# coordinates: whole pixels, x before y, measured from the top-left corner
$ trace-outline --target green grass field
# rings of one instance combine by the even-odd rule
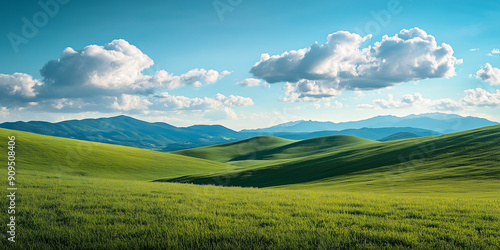
[[[240,168],[225,169],[218,173],[196,174],[181,177],[162,179],[168,181],[204,184],[216,184],[214,180],[224,179],[227,186],[268,187],[292,189],[315,189],[391,193],[405,193],[432,196],[451,196],[493,198],[500,197],[500,126],[492,126],[463,132],[437,136],[382,142],[378,142],[347,136],[332,136],[301,141],[281,146],[265,149],[254,153],[253,158],[245,158],[245,164],[237,164]],[[219,145],[205,148],[185,150],[182,154],[196,155],[197,150],[219,150]],[[212,160],[231,163],[222,158],[218,159],[212,157]],[[232,147],[237,147],[238,143],[233,143]],[[323,149],[322,145],[332,145]],[[206,152],[207,155],[217,155]],[[337,141],[343,142],[338,146]],[[235,160],[241,159],[236,156]]]
[[[108,249],[152,248],[217,249],[319,249],[354,248],[405,248],[438,249],[467,248],[472,249],[485,248],[497,249],[500,244],[500,201],[496,200],[415,197],[362,193],[281,190],[190,185],[191,184],[151,183],[140,181],[128,181],[71,176],[65,175],[58,179],[50,174],[22,170],[19,211],[19,228],[16,246],[21,249],[70,248]]]
[[[50,173],[116,179],[129,179],[151,181],[163,176],[177,177],[195,173],[205,173],[217,170],[226,169],[227,165],[216,162],[143,149],[107,144],[53,137],[24,132],[0,129],[0,137],[5,142],[0,146],[2,154],[6,156],[7,136],[16,135],[16,151],[18,155],[17,164],[22,166],[22,169],[42,171]]]
[[[16,135],[17,186],[17,235],[15,244],[4,239],[1,248],[10,249],[256,249],[350,249],[354,248],[481,249],[496,249],[500,247],[499,151],[500,125],[448,135],[387,142],[377,142],[351,137],[332,137],[298,141],[267,137],[203,148],[180,155],[118,146],[44,136],[23,132],[0,129],[0,155],[7,155],[7,136]],[[221,186],[158,182],[152,180],[177,180],[225,185]],[[238,184],[263,188],[227,187]],[[402,166],[399,156],[406,157],[407,161]],[[3,225],[8,224],[7,216],[3,216]],[[7,177],[6,168],[2,169],[3,176]],[[2,204],[8,205],[5,195]]]

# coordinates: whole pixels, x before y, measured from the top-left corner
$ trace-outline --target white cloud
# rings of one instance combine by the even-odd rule
[[[95,45],[89,45],[78,51],[68,47],[63,52],[59,59],[47,62],[40,72],[43,80],[38,80],[27,74],[17,73],[11,75],[0,74],[0,106],[13,107],[19,110],[44,111],[62,113],[101,112],[136,112],[145,111],[163,104],[156,104],[159,100],[153,96],[162,91],[187,86],[199,87],[205,84],[212,84],[231,73],[226,70],[219,72],[212,69],[208,70],[196,68],[178,76],[171,74],[164,70],[160,70],[151,75],[146,75],[142,72],[154,64],[153,60],[136,47],[121,38],[101,46]],[[213,105],[222,107],[229,106],[242,106],[253,105],[253,100],[247,98],[230,95],[231,96],[219,96],[217,100],[209,98],[200,99],[199,109],[206,107],[210,109]],[[189,100],[191,107],[197,106],[196,100]]]
[[[5,102],[9,102],[16,98],[26,99],[30,99],[36,96],[36,87],[42,85],[40,81],[33,79],[30,75],[22,73],[15,73],[11,75],[5,74],[0,74],[0,96]],[[10,100],[4,100],[8,98]]]
[[[427,105],[430,105],[430,108],[435,110],[442,111],[456,111],[466,109],[470,106],[464,105],[461,101],[457,101],[449,98],[442,98],[444,99],[433,100],[427,99]]]
[[[360,110],[374,109],[375,107],[374,105],[366,104],[359,104],[358,106],[357,104],[357,109]]]
[[[148,68],[154,64],[152,60],[140,50],[123,39],[117,39],[103,46],[93,45],[86,46],[81,51],[76,51],[69,47],[64,50],[60,59],[50,61],[41,69],[40,73],[44,78],[43,82],[48,86],[59,87],[84,87],[102,89],[127,89],[144,88],[148,77],[141,73],[144,69]]]
[[[424,99],[420,93],[415,93],[414,95],[408,94],[404,95],[400,100],[394,100],[393,95],[388,94],[388,100],[382,99],[375,99],[372,101],[374,105],[364,104],[358,105],[358,108],[363,109],[371,109],[375,108],[386,109],[394,109],[405,108],[410,107],[416,104],[421,104],[425,103],[429,101],[428,99]]]
[[[138,110],[147,110],[148,106],[152,105],[152,103],[146,99],[139,96],[124,94],[123,94],[119,97],[115,97],[115,101],[112,103],[111,108],[114,109],[123,111]]]
[[[246,79],[240,82],[236,83],[238,85],[244,86],[246,87],[259,86],[262,81],[258,79],[252,78],[246,78]]]
[[[215,98],[215,100],[219,101],[223,104],[227,106],[249,106],[254,104],[251,98],[239,96],[231,95],[227,96],[227,97],[219,93],[218,93]]]
[[[220,73],[214,70],[197,69],[193,69],[184,74],[177,76],[168,73],[167,71],[163,70],[158,71],[150,81],[157,87],[166,87],[170,89],[173,89],[188,85],[189,86],[199,87],[203,85],[203,82],[207,84],[215,83],[217,81],[230,74],[230,72],[226,70]]]
[[[7,117],[10,113],[8,109],[6,108],[8,107],[0,107],[0,116]]]
[[[486,55],[491,56],[493,57],[497,55],[495,54],[500,54],[500,49],[496,48],[494,49],[489,53]]]
[[[157,71],[154,75],[145,75],[141,72],[154,64],[153,60],[135,46],[122,39],[117,39],[103,46],[91,45],[84,47],[80,52],[68,47],[64,50],[60,59],[50,61],[41,69],[44,85],[41,91],[45,96],[70,97],[67,95],[81,97],[91,95],[109,95],[118,96],[123,93],[130,94],[140,94],[151,93],[154,89],[165,88],[172,89],[187,86],[199,87],[204,84],[211,84],[231,73],[227,70],[220,72],[214,70],[194,69],[178,76],[171,74],[164,70]]]
[[[411,94],[407,94],[398,100],[394,100],[393,95],[388,95],[388,99],[374,99],[371,104],[363,104],[357,105],[357,110],[374,109],[395,109],[415,107],[423,107],[435,110],[448,110],[452,111],[468,109],[476,107],[496,107],[500,106],[500,89],[493,93],[491,93],[481,88],[474,89],[468,89],[464,91],[465,96],[458,100],[447,98],[433,100],[424,98],[420,93]]]
[[[500,106],[500,90],[496,90],[496,92],[492,93],[490,93],[484,89],[480,88],[475,88],[477,89],[469,89],[464,91],[466,95],[465,97],[461,99],[461,102],[465,105],[469,106],[486,107],[496,107]]]
[[[327,89],[338,91],[345,90],[363,90],[378,89],[409,81],[433,78],[448,78],[455,75],[455,65],[463,61],[454,57],[452,47],[444,42],[439,46],[433,36],[418,28],[413,28],[409,30],[404,29],[400,33],[390,37],[386,35],[372,46],[361,48],[361,46],[371,35],[363,37],[359,35],[345,31],[340,31],[329,35],[326,43],[321,45],[316,43],[307,48],[289,51],[279,55],[261,54],[261,60],[252,67],[251,72],[255,77],[263,79],[270,83],[287,82],[294,84],[314,81],[313,82],[321,92],[314,95],[298,92],[299,99],[324,97],[323,93],[328,93]]]
[[[329,88],[317,81],[303,80],[295,83],[286,82],[283,88],[285,91],[286,98],[285,96],[281,101],[290,102],[315,101],[319,99],[327,99],[341,95],[342,91],[336,90],[338,89]]]
[[[155,96],[155,104],[150,108],[161,112],[170,111],[175,111],[179,114],[186,112],[204,113],[203,118],[213,121],[228,119],[233,120],[239,119],[236,113],[231,107],[240,106],[249,106],[254,104],[251,98],[232,95],[226,96],[219,93],[213,98],[203,97],[205,98],[191,98],[183,96],[175,96],[165,92]]]
[[[496,85],[500,84],[500,69],[492,67],[489,63],[486,63],[481,69],[477,71],[475,76],[476,78],[490,83],[490,85]]]
[[[53,100],[52,104],[51,104],[55,109],[60,110],[66,107],[74,107],[75,104],[74,101],[70,100],[66,98],[63,98],[59,99]]]
[[[471,49],[468,50],[472,52],[474,51],[478,51],[480,49],[478,48],[473,48]]]
[[[183,96],[173,96],[166,92],[164,92],[156,96],[158,103],[162,104],[163,108],[156,108],[159,110],[189,110],[194,111],[217,110],[222,110],[226,107],[233,106],[249,106],[254,104],[251,98],[239,96],[229,95],[231,96],[225,96],[219,93],[213,98],[203,97],[205,98],[191,98]]]
[[[343,103],[340,102],[336,100],[334,101],[334,105],[335,103],[334,108],[339,109],[343,107]]]
[[[178,76],[171,74],[164,70],[159,70],[153,75],[144,75],[142,72],[154,64],[153,60],[135,46],[122,39],[117,39],[103,46],[91,45],[84,47],[80,52],[68,47],[64,50],[60,59],[50,61],[40,70],[44,84],[39,89],[41,98],[63,98],[97,96],[111,96],[118,97],[122,94],[136,94],[145,95],[150,94],[159,89],[167,88],[172,89],[187,86],[199,87],[204,84],[212,84],[231,73],[226,70],[219,72],[215,70],[193,69]]]

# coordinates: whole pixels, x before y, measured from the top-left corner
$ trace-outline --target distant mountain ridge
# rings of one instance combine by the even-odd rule
[[[35,121],[27,122],[7,122],[0,125],[1,128],[11,129],[41,134],[83,140],[128,146],[164,151],[171,151],[194,147],[210,145],[242,139],[241,135],[237,132],[220,125],[197,125],[189,127],[176,127],[169,124],[160,122],[150,123],[126,116],[121,115],[116,117],[65,121],[57,123],[52,123]]]
[[[272,133],[260,132],[259,135],[271,135],[288,139],[299,140],[309,139],[314,138],[335,135],[348,135],[373,140],[379,140],[390,136],[395,134],[402,133],[410,133],[415,135],[415,137],[422,137],[438,135],[442,134],[431,130],[417,128],[407,127],[384,127],[382,128],[368,128],[350,129],[331,131],[321,131],[300,133],[296,133],[282,132]]]
[[[21,122],[7,122],[0,124],[0,128],[12,129],[46,135],[98,142],[143,148],[167,152],[237,141],[263,135],[270,135],[295,140],[301,140],[333,135],[348,135],[373,140],[379,140],[387,137],[392,140],[402,137],[400,136],[388,137],[399,133],[410,133],[418,137],[438,135],[442,133],[453,132],[457,129],[488,126],[496,123],[480,118],[434,113],[425,115],[411,115],[403,118],[392,116],[381,116],[354,122],[337,123],[327,122],[299,121],[287,123],[264,129],[235,131],[221,125],[195,125],[187,127],[178,127],[162,122],[151,123],[122,115],[117,117],[77,120],[71,120],[55,123],[39,121]],[[417,126],[438,128],[436,130],[421,128]],[[348,128],[346,129],[328,129],[330,128]]]
[[[409,127],[425,129],[435,131],[441,133],[448,133],[462,131],[487,126],[499,124],[499,123],[482,118],[468,116],[464,117],[455,114],[435,113],[426,113],[428,114],[411,115],[400,117],[390,115],[386,116],[378,116],[363,120],[337,123],[331,122],[307,121],[295,121],[265,128],[249,130],[243,130],[240,132],[268,132],[272,133],[287,132],[311,132],[331,130],[357,129],[364,128],[402,127]]]

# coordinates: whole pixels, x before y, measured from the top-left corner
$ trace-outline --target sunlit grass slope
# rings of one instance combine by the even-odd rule
[[[2,249],[25,249],[403,249],[497,249],[500,244],[500,200],[455,199],[451,198],[399,197],[395,195],[378,195],[366,193],[353,193],[317,191],[304,191],[205,186],[169,183],[154,183],[142,181],[103,179],[68,175],[64,174],[58,177],[47,173],[24,170],[19,172],[19,181],[16,243],[3,242]],[[8,224],[4,215],[1,223]]]
[[[211,160],[221,162],[227,162],[232,161],[236,158],[246,158],[255,159],[255,154],[261,151],[275,148],[293,143],[296,141],[272,136],[260,136],[235,142],[227,143],[216,145],[184,150],[172,152],[176,154]]]
[[[268,136],[261,136],[235,142],[178,151],[172,153],[190,156],[200,158],[229,163],[240,161],[259,160],[267,160],[288,159],[312,155],[335,150],[342,148],[373,143],[378,143],[375,141],[352,136],[340,135],[322,137],[297,141]]]
[[[277,147],[275,147],[258,151],[252,154],[241,155],[233,158],[232,161],[245,160],[264,160],[287,159],[313,155],[353,146],[377,143],[376,141],[351,136],[341,135],[336,135],[332,136],[329,136],[303,140]]]
[[[470,195],[477,195],[487,197],[494,197],[500,195],[500,126],[491,126],[482,128],[445,135],[376,143],[358,144],[346,147],[334,147],[329,151],[309,156],[292,158],[278,163],[267,164],[259,160],[260,167],[226,171],[220,174],[200,175],[194,175],[178,178],[169,179],[166,181],[195,183],[202,184],[219,184],[214,182],[214,177],[226,179],[224,185],[237,186],[303,188],[322,188],[349,191],[370,191],[436,194],[448,193],[465,196]],[[272,153],[265,157],[272,158]]]
[[[118,179],[153,180],[164,177],[175,177],[198,173],[205,173],[217,170],[226,169],[229,165],[211,161],[179,155],[129,147],[47,136],[12,130],[0,129],[0,138],[5,138],[0,146],[0,151],[5,157],[7,144],[7,137],[14,135],[16,139],[16,162],[20,169],[34,170],[59,174],[63,173],[68,174],[85,176]]]
[[[498,156],[499,149],[500,125],[450,135],[379,143],[358,143],[348,146],[344,143],[321,150],[321,145],[299,143],[304,149],[315,146],[320,153],[303,157],[299,151],[280,150],[280,154],[296,157],[270,160],[253,160],[263,165],[237,169],[227,164],[183,156],[132,148],[37,135],[24,132],[0,130],[0,155],[6,156],[7,136],[16,135],[16,184],[16,243],[10,243],[4,238],[1,249],[403,249],[497,249],[500,244],[500,214]],[[206,179],[216,184],[229,185],[236,183],[274,188],[249,188],[150,182],[157,177],[172,179],[189,175],[197,181]],[[282,145],[272,145],[267,149],[276,149],[294,142],[281,141]],[[230,175],[208,174],[213,171],[227,171]],[[467,198],[457,197],[457,190],[463,190]],[[9,223],[7,215],[0,221],[5,225]],[[4,199],[1,203],[7,208],[9,200]],[[307,181],[307,175],[313,176],[314,181]],[[401,159],[409,161],[400,166]]]

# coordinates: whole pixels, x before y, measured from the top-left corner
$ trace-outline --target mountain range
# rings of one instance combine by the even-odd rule
[[[322,131],[367,128],[400,127],[411,127],[431,130],[443,134],[447,133],[463,131],[486,126],[495,125],[499,123],[493,122],[483,118],[473,117],[469,116],[465,117],[453,114],[437,113],[426,113],[428,114],[411,115],[400,117],[390,115],[386,116],[378,116],[364,120],[334,123],[335,122],[305,121],[297,121],[280,124],[266,128],[247,130],[242,130],[242,132],[260,132],[267,133],[290,132],[309,132]]]
[[[376,190],[389,193],[399,189],[408,192],[425,189],[426,194],[433,192],[469,193],[469,197],[485,183],[489,183],[491,190],[483,189],[493,197],[498,194],[499,185],[489,181],[500,178],[499,164],[500,154],[496,153],[500,142],[500,125],[495,125],[459,132],[436,136],[381,142],[345,135],[335,135],[302,140],[292,140],[269,136],[261,136],[235,142],[172,152],[175,154],[228,164],[233,166],[218,172],[204,173],[164,179],[159,181],[250,187],[277,187],[293,189],[318,189],[374,192]]]
[[[499,124],[482,118],[470,117],[464,117],[439,113],[413,115],[404,117],[388,116],[380,116],[360,121],[339,123],[310,121],[296,121],[262,129],[236,131],[220,125],[197,125],[186,127],[177,127],[166,123],[158,122],[152,123],[125,116],[119,116],[107,118],[76,120],[71,120],[55,123],[39,121],[21,122],[7,122],[0,124],[0,128],[12,129],[46,135],[105,143],[144,148],[166,152],[206,146],[251,138],[256,136],[269,135],[296,140],[300,140],[333,135],[349,135],[372,140],[379,140],[383,141],[437,135],[444,133],[452,132]]]

